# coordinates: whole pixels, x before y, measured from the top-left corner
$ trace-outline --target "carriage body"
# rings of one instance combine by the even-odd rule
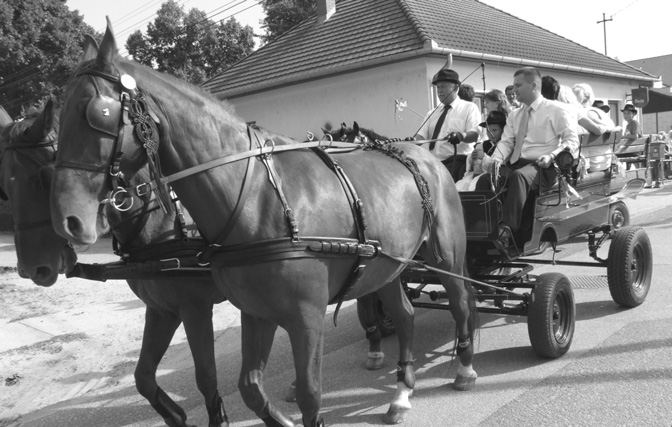
[[[521,229],[515,236],[519,255],[512,257],[501,254],[494,244],[497,238],[502,206],[500,197],[493,191],[460,192],[467,235],[467,265],[479,303],[478,311],[488,313],[527,316],[529,333],[532,346],[539,355],[552,358],[560,357],[568,351],[573,337],[575,314],[573,290],[569,278],[559,273],[532,274],[535,264],[546,264],[606,268],[612,298],[620,305],[634,307],[643,302],[650,287],[652,267],[650,242],[643,229],[629,226],[629,214],[625,199],[635,196],[644,186],[645,180],[633,178],[617,191],[612,188],[612,169],[581,176],[574,168],[564,171],[562,183],[548,190],[529,197],[524,208]],[[416,308],[447,309],[443,293],[431,288],[439,282],[436,272],[420,268],[407,268],[401,275],[407,296]],[[558,260],[535,256],[581,235],[587,235],[590,260],[578,262]],[[601,259],[597,254],[598,249],[611,237],[608,259]],[[606,136],[603,142],[612,144],[614,136]],[[568,183],[575,192],[568,191]]]

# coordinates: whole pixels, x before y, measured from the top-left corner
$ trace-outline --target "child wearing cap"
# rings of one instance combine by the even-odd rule
[[[467,163],[467,168],[464,177],[455,183],[458,191],[474,191],[481,175],[487,170],[491,155],[495,152],[497,143],[500,141],[506,122],[506,115],[500,111],[490,111],[485,122],[480,123],[479,126],[485,128],[490,139],[478,143],[469,157]]]

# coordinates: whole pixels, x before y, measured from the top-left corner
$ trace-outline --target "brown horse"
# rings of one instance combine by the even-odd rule
[[[76,256],[68,241],[57,234],[53,229],[49,209],[49,187],[43,175],[38,172],[54,161],[56,153],[56,134],[53,130],[56,121],[53,104],[49,102],[44,113],[35,118],[7,124],[0,132],[0,197],[5,200],[10,200],[14,225],[14,238],[18,261],[17,270],[21,277],[30,279],[40,286],[50,286],[56,282],[59,274],[70,270],[76,261]],[[28,199],[27,195],[33,195],[26,204],[18,202]]]
[[[97,56],[80,64],[65,90],[66,99],[61,113],[60,144],[52,186],[52,213],[56,230],[73,243],[93,243],[98,237],[95,219],[99,204],[113,189],[118,171],[130,177],[149,160],[165,174],[184,173],[172,186],[211,245],[211,268],[219,290],[242,311],[242,368],[238,387],[246,404],[269,426],[291,426],[295,425],[270,403],[263,389],[263,374],[278,325],[287,330],[292,347],[297,378],[297,400],[305,426],[324,425],[320,415],[323,320],[328,303],[357,298],[376,290],[383,303],[390,309],[400,341],[397,393],[385,419],[389,422],[400,422],[411,407],[408,398],[414,386],[411,349],[413,331],[412,310],[397,279],[407,260],[419,251],[429,264],[451,272],[464,273],[466,238],[459,195],[445,167],[427,151],[409,144],[397,144],[382,150],[333,155],[352,181],[366,210],[367,229],[371,244],[347,246],[341,239],[357,240],[357,229],[348,195],[332,170],[310,149],[286,147],[254,151],[271,155],[275,163],[272,183],[265,172],[246,173],[260,157],[246,154],[253,146],[244,122],[224,110],[219,102],[196,88],[120,57],[109,23]],[[476,374],[471,366],[473,351],[470,294],[464,281],[442,275],[443,286],[456,304],[450,307],[458,327],[460,365],[457,382],[474,381]],[[158,128],[157,155],[147,154],[131,132],[123,132],[127,116],[125,108],[142,94]],[[226,161],[226,166],[207,168],[206,161]],[[355,250],[347,255],[333,253],[347,247]],[[403,163],[392,157],[403,149]],[[287,197],[280,197],[278,187],[284,188]],[[194,167],[206,169],[190,175]],[[369,252],[377,241],[381,247]]]
[[[128,280],[129,287],[146,305],[145,326],[142,345],[135,372],[136,387],[170,426],[186,426],[186,412],[157,385],[156,372],[178,326],[183,322],[194,361],[197,385],[205,399],[209,417],[209,427],[223,427],[228,425],[222,401],[217,390],[217,385],[212,318],[213,304],[222,301],[223,297],[209,277],[204,278],[147,280]],[[0,159],[0,182],[3,188],[11,189],[10,197],[14,218],[28,218],[35,212],[49,212],[49,186],[55,154],[55,119],[53,105],[51,101],[37,118],[15,123],[3,130],[1,139],[2,155]],[[49,286],[56,282],[56,274],[72,270],[76,257],[66,240],[56,234],[48,216],[45,220],[32,222],[40,226],[29,227],[27,222],[19,222],[15,233],[19,270],[23,277],[30,278],[38,285]],[[133,208],[123,212],[117,210],[108,204],[105,212],[113,233],[120,243],[121,251],[133,251],[137,248],[160,243],[175,237],[181,230],[176,227],[175,218],[153,208],[155,197],[150,194],[141,198],[134,196]],[[138,184],[149,176],[144,168],[137,175]],[[36,264],[35,259],[41,260],[38,268],[26,268]],[[185,221],[190,224],[190,218],[185,211]],[[140,221],[145,227],[137,227]]]

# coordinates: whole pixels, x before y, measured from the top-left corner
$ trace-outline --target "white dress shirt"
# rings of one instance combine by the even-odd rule
[[[532,161],[536,161],[541,155],[556,154],[568,147],[573,154],[578,151],[579,143],[577,132],[577,115],[569,108],[565,108],[557,102],[550,101],[540,96],[531,104],[530,117],[528,123],[527,132],[522,145],[521,158]],[[510,113],[501,139],[492,157],[503,162],[507,160],[513,151],[514,143],[520,143],[514,139],[520,125],[523,108],[518,108]]]
[[[466,133],[471,131],[478,132],[478,126],[481,121],[480,113],[477,106],[473,103],[457,98],[451,103],[438,138],[445,138],[450,132],[462,132],[464,137]],[[422,139],[431,139],[437,122],[444,108],[444,104],[441,104],[429,112],[425,118],[426,121],[417,133],[418,137]],[[432,151],[436,157],[443,161],[454,155],[453,145],[445,141],[437,141],[435,147]],[[474,143],[469,143],[461,142],[457,147],[457,155],[468,155],[473,151]],[[428,143],[421,146],[429,150],[430,144]]]

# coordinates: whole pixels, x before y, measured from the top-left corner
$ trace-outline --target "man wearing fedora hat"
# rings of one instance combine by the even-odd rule
[[[455,181],[461,179],[465,172],[467,156],[473,151],[473,144],[478,138],[478,125],[480,121],[480,113],[474,103],[463,100],[458,97],[458,91],[461,83],[457,72],[448,68],[442,68],[433,78],[432,84],[436,86],[437,93],[441,104],[429,112],[416,135],[416,139],[433,141],[422,145],[438,158],[449,170]]]
[[[627,123],[623,136],[623,139],[634,140],[642,137],[643,134],[640,123],[634,118],[637,114],[637,109],[631,104],[626,104],[621,111],[623,114],[624,119]]]

